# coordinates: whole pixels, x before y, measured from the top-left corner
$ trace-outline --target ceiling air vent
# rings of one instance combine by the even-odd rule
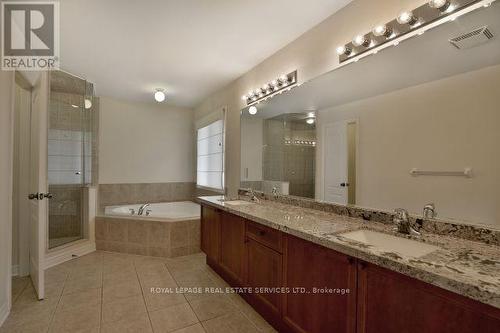
[[[454,38],[450,39],[450,43],[458,49],[466,49],[474,47],[484,43],[488,41],[494,37],[492,33],[486,25],[484,27],[477,29]]]

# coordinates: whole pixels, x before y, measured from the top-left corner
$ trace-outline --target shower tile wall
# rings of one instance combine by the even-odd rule
[[[313,198],[315,193],[315,147],[313,146],[298,144],[285,144],[285,140],[296,141],[294,140],[316,141],[316,129],[312,127],[304,122],[294,121],[286,121],[274,119],[264,121],[264,140],[263,163],[263,174],[264,180],[277,181],[285,181],[289,182],[289,194],[304,197],[309,197]]]
[[[53,92],[51,93],[50,116],[50,126],[48,136],[48,170],[49,184],[82,184],[84,181],[82,177],[85,169],[85,179],[90,179],[92,172],[92,155],[93,147],[92,132],[83,131],[85,119],[82,115],[81,109],[73,106],[82,105],[82,97],[72,94]],[[85,166],[82,165],[82,158],[85,154]]]

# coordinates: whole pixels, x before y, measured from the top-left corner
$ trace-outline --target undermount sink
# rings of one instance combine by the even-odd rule
[[[421,257],[437,250],[439,247],[431,245],[421,242],[369,230],[359,230],[338,235],[348,239],[372,246],[372,247],[381,251],[397,253],[406,256],[417,257],[415,258]]]
[[[248,201],[242,200],[231,200],[229,201],[223,201],[224,203],[225,204],[237,206],[248,205],[254,204],[253,203]]]

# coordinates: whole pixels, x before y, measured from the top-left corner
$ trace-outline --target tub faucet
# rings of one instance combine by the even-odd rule
[[[419,233],[411,224],[409,216],[408,211],[402,208],[398,208],[394,210],[395,214],[393,218],[393,222],[397,225],[397,231],[400,233],[410,235],[420,235],[420,231]]]
[[[141,205],[139,209],[138,210],[137,215],[143,215],[144,211],[144,209],[150,206],[150,204],[148,203],[144,203],[146,204]]]

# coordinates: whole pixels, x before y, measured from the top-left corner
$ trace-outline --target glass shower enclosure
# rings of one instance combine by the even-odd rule
[[[48,177],[49,191],[53,196],[49,203],[48,234],[48,248],[51,249],[85,238],[86,224],[86,209],[85,195],[87,187],[96,183],[97,157],[97,144],[98,102],[94,95],[94,85],[86,80],[62,71],[53,71],[50,75],[50,92],[48,138]]]

